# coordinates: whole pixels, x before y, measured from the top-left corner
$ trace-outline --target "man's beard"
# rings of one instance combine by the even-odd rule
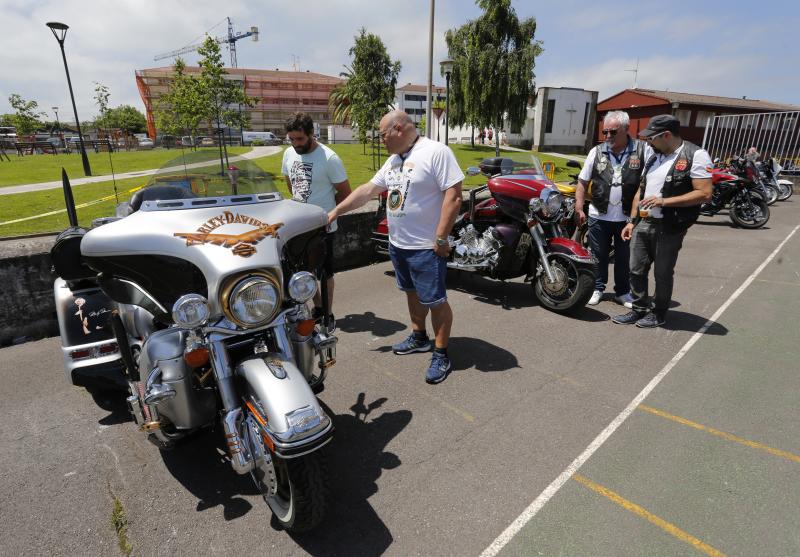
[[[297,154],[307,154],[310,150],[313,141],[313,137],[310,137],[306,143],[305,145],[299,146],[295,146],[294,148]]]

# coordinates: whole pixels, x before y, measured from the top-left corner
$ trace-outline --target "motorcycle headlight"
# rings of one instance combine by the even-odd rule
[[[222,303],[223,311],[228,319],[242,327],[256,327],[267,323],[272,320],[279,309],[281,301],[280,288],[277,279],[266,273],[256,273],[247,276],[237,282],[230,288],[224,289]]]
[[[291,278],[288,284],[288,292],[292,299],[300,303],[304,303],[313,297],[317,291],[317,281],[314,275],[307,271],[301,271],[294,274]]]
[[[541,212],[541,216],[546,219],[551,219],[556,217],[562,206],[563,202],[563,197],[561,193],[551,189],[544,189],[540,195],[540,198],[542,202]]]
[[[187,329],[193,329],[201,326],[205,324],[209,318],[210,312],[207,300],[202,296],[198,294],[188,294],[179,298],[174,304],[172,310],[172,317],[175,324],[179,327]]]

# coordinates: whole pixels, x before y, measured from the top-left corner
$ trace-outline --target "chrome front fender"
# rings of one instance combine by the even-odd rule
[[[303,374],[292,361],[277,353],[260,353],[252,356],[238,363],[235,369],[235,374],[245,381],[246,386],[242,393],[245,405],[250,413],[256,413],[255,419],[274,444],[276,453],[285,458],[300,456],[317,449],[329,441],[333,430],[332,421],[322,408]]]

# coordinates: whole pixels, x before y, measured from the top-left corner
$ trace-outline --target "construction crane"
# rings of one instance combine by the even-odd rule
[[[232,22],[230,17],[227,17],[228,28],[228,32],[227,36],[213,38],[218,44],[226,43],[229,48],[232,68],[237,68],[236,45],[236,41],[251,36],[254,42],[258,41],[259,32],[257,27],[252,26],[248,32],[240,33],[235,33]],[[196,51],[203,44],[201,43],[192,44],[176,50],[158,55],[154,57],[154,61],[158,61],[164,59],[178,56],[190,52]]]

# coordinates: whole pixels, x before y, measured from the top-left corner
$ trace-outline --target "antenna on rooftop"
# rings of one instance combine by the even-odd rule
[[[627,69],[623,71],[629,72],[633,72],[634,76],[633,90],[638,88],[638,73],[639,63],[639,59],[637,56],[636,67],[633,69]]]
[[[300,71],[300,59],[298,55],[292,54],[292,65],[293,69],[296,73]]]

